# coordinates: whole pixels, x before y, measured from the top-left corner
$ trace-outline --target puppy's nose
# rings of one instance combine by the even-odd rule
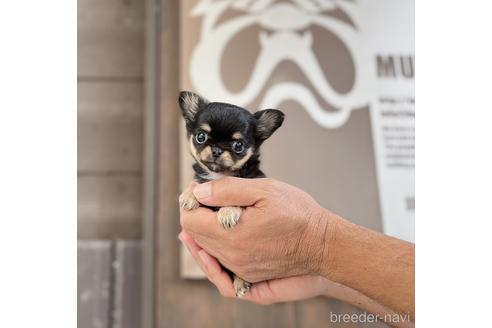
[[[213,146],[215,147],[212,147],[212,155],[215,157],[219,157],[223,152],[223,150],[221,148],[217,147]]]

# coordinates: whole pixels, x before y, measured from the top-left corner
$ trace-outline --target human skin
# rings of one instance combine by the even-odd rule
[[[353,224],[320,206],[308,194],[297,188],[273,179],[246,179],[226,177],[219,180],[191,186],[196,197],[201,204],[209,206],[240,206],[244,208],[239,224],[231,230],[224,230],[216,220],[216,213],[209,208],[201,207],[191,211],[181,211],[181,223],[183,230],[180,237],[209,278],[224,296],[233,297],[234,293],[231,280],[221,267],[219,262],[245,280],[255,283],[244,299],[259,303],[270,303],[297,300],[322,295],[338,298],[376,314],[383,315],[389,313],[409,314],[414,321],[414,245]]]

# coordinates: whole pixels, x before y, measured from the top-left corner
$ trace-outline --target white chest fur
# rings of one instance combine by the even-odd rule
[[[210,171],[205,174],[199,176],[206,180],[216,180],[221,178],[225,176],[224,174],[213,172]]]

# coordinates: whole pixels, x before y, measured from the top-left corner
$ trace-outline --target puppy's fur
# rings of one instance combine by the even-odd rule
[[[273,109],[262,110],[253,114],[242,108],[231,104],[216,102],[209,102],[198,95],[191,92],[182,91],[179,96],[179,105],[186,124],[187,138],[192,156],[195,160],[193,167],[195,174],[194,179],[200,183],[220,178],[224,176],[232,176],[244,178],[257,178],[266,177],[259,167],[260,146],[267,139],[282,125],[285,116],[281,111]],[[226,229],[233,228],[238,222],[242,211],[241,207],[223,207],[217,210],[218,221]],[[179,198],[180,207],[186,210],[191,210],[201,206],[191,192],[183,192]],[[249,291],[251,284],[233,274],[235,292],[238,297],[242,296]]]

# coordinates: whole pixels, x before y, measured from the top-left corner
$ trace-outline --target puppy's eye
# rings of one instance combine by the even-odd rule
[[[238,154],[240,154],[244,151],[245,147],[243,143],[240,141],[234,141],[232,145],[233,151]]]
[[[208,138],[207,134],[203,132],[198,133],[195,137],[195,139],[198,144],[202,144],[206,142]]]

